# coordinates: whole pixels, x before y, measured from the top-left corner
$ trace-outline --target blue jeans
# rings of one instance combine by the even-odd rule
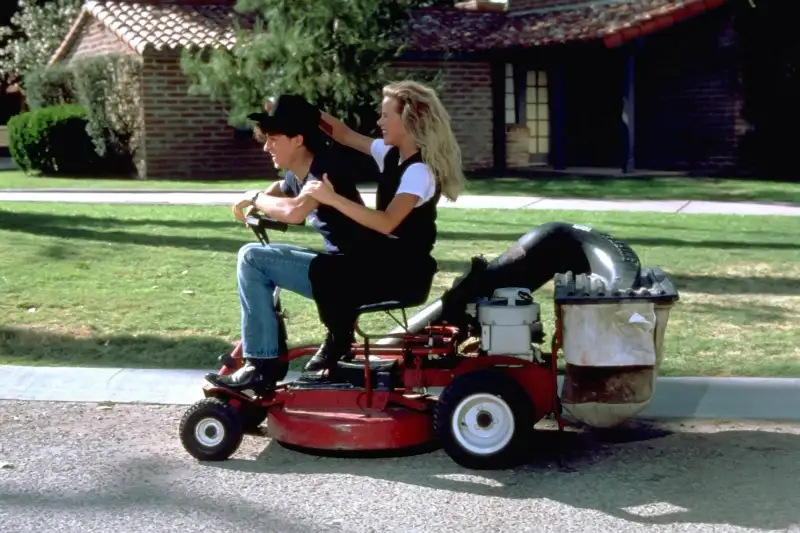
[[[250,243],[240,249],[237,260],[237,271],[238,289],[241,305],[241,334],[243,357],[250,358],[273,358],[279,356],[278,331],[278,322],[272,294],[277,286],[309,298],[313,297],[308,272],[311,261],[317,256],[317,252],[294,245]]]

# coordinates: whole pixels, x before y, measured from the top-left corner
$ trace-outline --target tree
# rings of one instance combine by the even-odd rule
[[[80,11],[82,0],[18,0],[19,9],[11,18],[11,26],[0,26],[0,78],[6,83],[13,83],[19,80],[25,73],[45,66],[67,34],[68,30]]]
[[[232,52],[220,49],[212,51],[185,51],[182,60],[183,70],[192,83],[190,90],[193,94],[204,94],[227,105],[231,124],[244,125],[246,114],[262,107],[265,100],[281,93],[301,94],[316,105],[366,132],[373,128],[381,87],[386,81],[386,68],[391,60],[402,52],[410,11],[416,8],[437,5],[452,5],[453,1],[421,0],[240,0],[234,9],[250,24],[237,26],[236,44]]]

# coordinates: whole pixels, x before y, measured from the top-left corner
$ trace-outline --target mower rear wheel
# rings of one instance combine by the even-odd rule
[[[237,411],[229,404],[218,398],[210,397],[199,401],[189,408],[182,418],[179,431],[182,444],[188,453],[197,459],[203,461],[222,461],[227,459],[237,450],[243,439],[243,420]]]
[[[441,394],[434,411],[434,430],[446,453],[458,464],[468,469],[481,470],[510,468],[524,461],[528,456],[532,440],[535,417],[533,403],[524,388],[512,378],[501,372],[489,370],[472,372],[456,378]]]

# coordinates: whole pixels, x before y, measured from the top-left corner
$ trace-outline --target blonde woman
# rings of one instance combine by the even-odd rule
[[[378,123],[383,135],[376,139],[361,135],[327,113],[322,113],[323,129],[337,142],[372,156],[380,169],[375,210],[356,203],[337,193],[327,179],[307,184],[301,193],[335,209],[351,219],[383,236],[376,247],[361,254],[323,257],[314,264],[310,272],[315,299],[321,320],[329,330],[325,346],[306,366],[305,371],[314,372],[330,367],[349,351],[357,308],[362,305],[390,300],[399,300],[406,306],[421,305],[427,298],[437,267],[431,254],[437,237],[436,221],[438,201],[442,195],[454,202],[464,187],[465,179],[461,165],[461,152],[451,128],[449,115],[433,89],[415,81],[403,81],[385,86],[382,93],[381,116]]]

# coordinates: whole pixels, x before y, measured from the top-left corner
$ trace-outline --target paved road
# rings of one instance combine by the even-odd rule
[[[800,531],[797,480],[800,476],[800,425],[704,423],[649,426],[643,423],[611,434],[585,434],[572,430],[559,445],[551,431],[541,431],[542,450],[532,464],[514,471],[484,473],[461,470],[440,451],[416,457],[381,459],[341,459],[321,458],[290,452],[264,438],[247,437],[239,453],[227,463],[199,464],[184,452],[176,438],[176,427],[185,407],[116,405],[104,411],[91,404],[20,402],[0,402],[0,529],[5,533],[38,531],[87,533],[262,532],[290,532],[346,531],[350,532],[533,531],[541,532]]]
[[[626,201],[510,196],[479,196],[463,195],[454,203],[442,199],[439,206],[447,208],[484,208],[507,209],[601,211],[646,212],[693,214],[724,214],[800,216],[800,206],[773,204],[716,202],[673,200],[654,201],[648,200]],[[111,191],[101,191],[93,192],[62,190],[54,191],[18,191],[0,190],[0,202],[108,203],[174,205],[229,205],[240,196],[241,192]],[[375,193],[365,191],[362,195],[367,205],[374,206]]]

